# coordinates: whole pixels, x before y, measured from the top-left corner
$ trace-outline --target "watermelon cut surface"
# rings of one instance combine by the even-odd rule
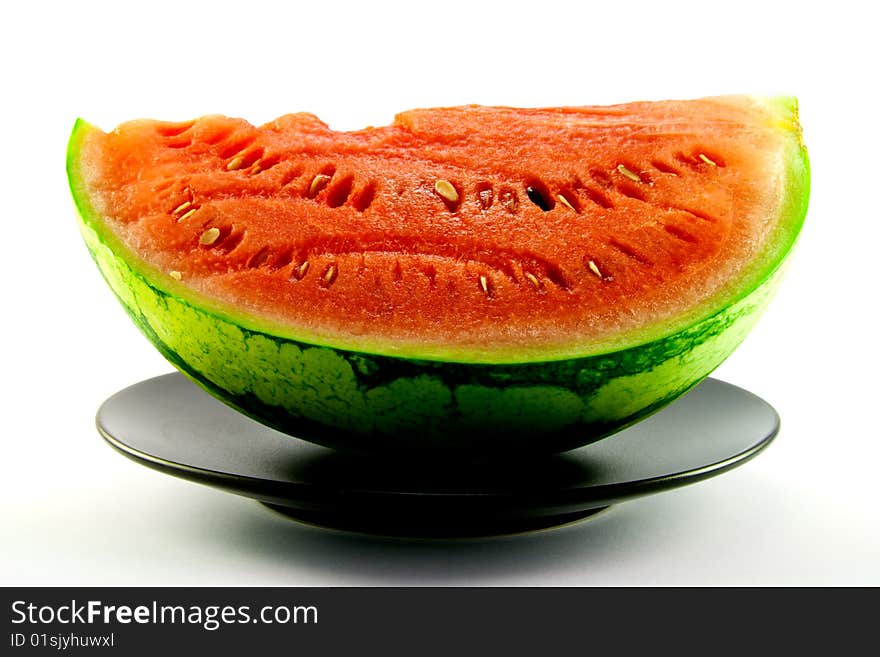
[[[70,140],[68,170],[85,240],[109,284],[141,329],[173,363],[212,393],[264,422],[331,444],[364,448],[436,446],[469,449],[488,440],[558,450],[599,438],[661,407],[703,379],[741,341],[772,293],[805,216],[810,175],[793,99],[719,98],[598,107],[523,109],[472,106],[404,112],[390,126],[337,133],[308,113],[284,116],[262,127],[217,115],[181,123],[132,121],[107,134],[80,120]]]

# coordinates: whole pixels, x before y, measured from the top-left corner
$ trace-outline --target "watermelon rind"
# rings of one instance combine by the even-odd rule
[[[85,243],[105,280],[139,329],[171,363],[202,388],[238,410],[281,431],[325,445],[367,451],[436,450],[479,453],[500,447],[515,451],[562,451],[606,437],[662,408],[699,383],[740,345],[776,291],[806,214],[810,178],[808,157],[800,136],[796,100],[787,98],[758,99],[786,139],[778,169],[782,197],[765,247],[724,290],[671,323],[648,326],[605,343],[511,353],[458,352],[447,345],[439,348],[337,341],[330,345],[208,300],[134,255],[113,235],[89,201],[78,159],[82,142],[94,128],[80,119],[75,125],[68,146],[67,169]]]

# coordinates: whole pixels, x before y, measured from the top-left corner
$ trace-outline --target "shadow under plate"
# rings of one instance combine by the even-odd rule
[[[297,520],[326,527],[381,535],[420,537],[465,537],[517,533],[565,524],[591,515],[612,504],[692,483],[725,472],[755,456],[772,441],[779,429],[779,416],[767,402],[741,388],[710,378],[662,411],[604,440],[561,454],[510,460],[503,452],[474,463],[408,455],[405,460],[334,451],[270,429],[217,401],[177,372],[142,381],[113,395],[100,407],[96,419],[99,432],[111,446],[136,462],[169,474],[253,498]]]

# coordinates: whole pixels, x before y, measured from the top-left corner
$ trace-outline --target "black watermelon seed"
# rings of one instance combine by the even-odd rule
[[[547,200],[539,190],[534,187],[529,186],[526,190],[527,195],[530,200],[543,211],[548,211],[552,208]]]

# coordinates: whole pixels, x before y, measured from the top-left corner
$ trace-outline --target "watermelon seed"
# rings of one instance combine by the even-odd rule
[[[488,280],[485,275],[479,275],[479,283],[480,287],[484,293],[488,296],[490,295],[490,289]]]
[[[524,272],[525,277],[534,288],[536,290],[540,290],[540,281],[535,275],[530,272]]]
[[[593,260],[589,260],[588,266],[592,273],[594,273],[598,278],[603,279],[604,277],[602,273],[599,268]]]
[[[177,215],[185,211],[192,205],[192,201],[185,201],[171,211],[171,215]]]
[[[459,199],[459,194],[453,185],[448,181],[444,179],[440,179],[435,182],[434,188],[435,192],[447,201],[451,203],[457,203]]]
[[[543,211],[548,211],[553,208],[544,196],[536,187],[528,186],[526,190],[527,195],[530,200]]]
[[[717,163],[701,152],[698,156],[702,161],[712,166],[717,166]]]
[[[199,241],[201,245],[209,246],[215,242],[219,238],[220,234],[220,230],[216,227],[212,227],[204,231],[201,235]]]
[[[323,279],[325,285],[329,287],[337,279],[338,270],[335,264],[331,264],[327,269],[324,274]]]
[[[198,208],[197,207],[193,207],[193,208],[189,210],[181,216],[179,217],[177,221],[181,222],[185,220],[191,216],[196,212]]]
[[[244,158],[241,156],[236,156],[226,164],[225,168],[227,171],[231,171],[236,170],[241,168],[244,162]]]
[[[320,173],[315,176],[310,184],[308,192],[309,198],[313,198],[328,184],[331,179],[331,176],[326,174]]]
[[[308,260],[306,260],[293,270],[293,277],[297,280],[302,280],[308,272],[310,265]]]
[[[558,201],[573,211],[576,211],[575,208],[567,198],[562,194],[557,194],[556,197]]]
[[[617,171],[627,178],[635,182],[641,183],[643,181],[639,175],[628,168],[623,164],[618,164],[617,168],[616,166]]]
[[[178,281],[182,280],[182,275],[180,271],[173,270],[169,272],[169,276],[174,279]]]

